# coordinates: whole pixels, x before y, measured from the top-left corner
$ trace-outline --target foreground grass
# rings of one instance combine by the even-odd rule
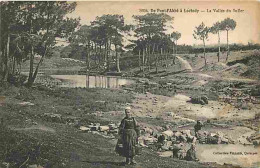
[[[64,116],[79,117],[81,121],[86,123],[95,122],[107,122],[94,115],[88,115],[97,111],[121,110],[126,103],[130,103],[133,98],[131,94],[118,90],[94,89],[76,89],[56,88],[52,89],[40,86],[32,88],[8,86],[1,85],[0,90],[0,96],[2,96],[0,107],[0,118],[2,118],[0,126],[0,168],[3,162],[9,163],[10,167],[25,168],[29,165],[35,164],[40,165],[46,168],[55,168],[64,167],[68,168],[89,167],[123,167],[124,158],[117,156],[114,151],[115,144],[115,140],[107,139],[97,134],[79,132],[74,126],[58,122],[50,122],[41,117],[43,113],[55,113]],[[138,165],[135,167],[179,167],[188,168],[213,167],[208,164],[204,165],[194,162],[181,161],[170,158],[161,158],[154,152],[147,148],[142,150],[142,155],[137,156]],[[35,104],[30,106],[20,105],[19,103],[26,101]],[[39,129],[40,126],[44,126],[45,129]]]

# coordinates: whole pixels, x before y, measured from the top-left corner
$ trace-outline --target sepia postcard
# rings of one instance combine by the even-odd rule
[[[260,168],[260,12],[260,1],[254,1],[126,1],[94,1],[0,1],[0,168],[118,168],[123,167],[146,168]]]

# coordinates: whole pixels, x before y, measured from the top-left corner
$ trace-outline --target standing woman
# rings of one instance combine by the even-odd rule
[[[138,141],[139,133],[137,126],[137,123],[134,117],[132,117],[131,109],[130,107],[126,107],[125,110],[125,117],[121,122],[119,129],[119,132],[122,138],[123,144],[123,156],[126,157],[126,164],[136,164],[134,157],[136,154],[136,146]]]

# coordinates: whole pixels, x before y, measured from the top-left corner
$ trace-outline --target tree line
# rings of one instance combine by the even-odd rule
[[[226,61],[228,61],[228,57],[230,53],[229,48],[229,42],[228,35],[229,31],[234,30],[236,26],[236,21],[232,19],[228,18],[227,18],[220,22],[219,21],[215,23],[210,27],[207,26],[202,22],[199,26],[195,27],[194,33],[193,34],[194,38],[198,40],[202,40],[204,48],[204,52],[203,50],[204,56],[205,66],[207,65],[206,54],[206,41],[208,38],[209,33],[216,34],[218,35],[218,48],[219,48],[217,56],[218,56],[218,63],[220,60],[221,49],[220,40],[220,34],[222,31],[226,31],[227,35],[227,52]]]
[[[55,45],[57,38],[65,38],[70,43],[71,53],[80,48],[82,57],[86,59],[86,68],[88,71],[94,68],[110,71],[113,63],[117,72],[121,72],[120,65],[120,58],[126,50],[130,50],[138,59],[138,65],[141,71],[145,72],[155,68],[157,73],[159,67],[173,65],[176,63],[175,57],[178,52],[178,47],[183,48],[188,47],[184,45],[178,45],[178,41],[181,37],[181,33],[173,29],[173,24],[174,18],[164,13],[149,13],[142,15],[133,15],[134,24],[126,24],[124,16],[116,14],[109,14],[98,16],[88,25],[80,25],[80,18],[73,19],[66,16],[75,10],[77,3],[55,1],[41,2],[13,2],[0,2],[1,8],[1,16],[0,75],[1,81],[6,81],[11,80],[16,73],[20,73],[20,68],[22,63],[29,60],[30,64],[27,85],[31,86],[34,82],[41,64],[46,56],[51,55],[51,51]],[[225,30],[228,36],[228,32],[235,29],[236,23],[233,19],[227,18],[225,20],[215,23],[212,27],[207,27],[203,22],[194,29],[194,38],[203,41],[205,65],[207,64],[206,57],[206,43],[209,33],[217,34],[219,47],[218,62],[220,54],[220,33]],[[40,60],[35,67],[34,58],[37,54],[40,56]],[[228,60],[229,50],[228,38],[227,37],[227,56],[226,60]],[[127,38],[128,44],[124,45]],[[170,29],[172,33],[167,33]],[[127,37],[134,37],[130,39]]]

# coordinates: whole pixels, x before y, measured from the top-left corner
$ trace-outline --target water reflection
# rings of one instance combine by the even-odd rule
[[[54,78],[58,79],[62,81],[61,87],[74,87],[93,88],[117,88],[123,85],[128,85],[134,83],[134,80],[121,78],[108,76],[98,76],[80,75],[51,75],[52,78]]]

